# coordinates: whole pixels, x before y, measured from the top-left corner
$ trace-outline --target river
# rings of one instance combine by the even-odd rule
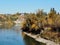
[[[27,36],[28,35],[23,36],[22,33],[22,29],[21,31],[20,26],[13,26],[9,28],[3,27],[2,25],[2,29],[0,25],[0,27],[0,45],[44,45],[44,44],[37,42],[33,39]]]

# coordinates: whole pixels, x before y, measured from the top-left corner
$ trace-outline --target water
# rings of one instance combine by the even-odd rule
[[[0,45],[24,45],[23,38],[22,38],[21,31],[16,31],[16,29],[18,30],[17,27],[11,28],[11,29],[0,29]],[[15,30],[14,28],[16,28]]]
[[[20,26],[14,26],[11,28],[0,28],[0,45],[43,45],[41,43],[37,42],[33,39],[25,35],[23,38],[22,33],[22,32],[20,28]]]

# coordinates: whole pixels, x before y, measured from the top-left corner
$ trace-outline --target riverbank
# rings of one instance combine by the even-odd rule
[[[31,35],[31,33],[29,33],[23,32],[23,33],[32,38],[39,42],[42,42],[46,44],[47,45],[60,45],[52,41],[44,39],[39,36],[39,37],[36,35]]]

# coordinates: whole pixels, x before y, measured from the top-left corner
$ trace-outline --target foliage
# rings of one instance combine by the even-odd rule
[[[49,39],[55,41],[55,40],[60,40],[60,35],[59,35],[60,33],[59,31],[60,31],[60,14],[56,12],[56,10],[53,8],[51,8],[49,13],[44,12],[43,10],[39,10],[36,13],[29,13],[24,15],[26,20],[25,20],[26,22],[23,28],[26,27],[29,28],[29,30],[26,30],[32,32],[32,33],[36,33],[36,32],[38,33],[38,32],[40,32],[39,34],[44,38]],[[45,30],[41,33],[41,30]],[[55,35],[59,35],[59,37]],[[58,31],[58,34],[57,34],[57,31]],[[55,31],[55,30],[57,30]],[[57,39],[57,38],[59,38]],[[54,31],[53,31],[54,30]],[[42,34],[42,35],[41,34]],[[60,41],[59,42],[60,42]]]

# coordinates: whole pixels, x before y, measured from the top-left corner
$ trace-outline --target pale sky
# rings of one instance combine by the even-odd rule
[[[39,9],[44,9],[45,12],[49,12],[50,8],[55,8],[57,12],[60,12],[60,0],[0,0],[0,13],[6,13],[4,14],[10,13],[23,12],[21,13],[28,12],[35,12]]]

